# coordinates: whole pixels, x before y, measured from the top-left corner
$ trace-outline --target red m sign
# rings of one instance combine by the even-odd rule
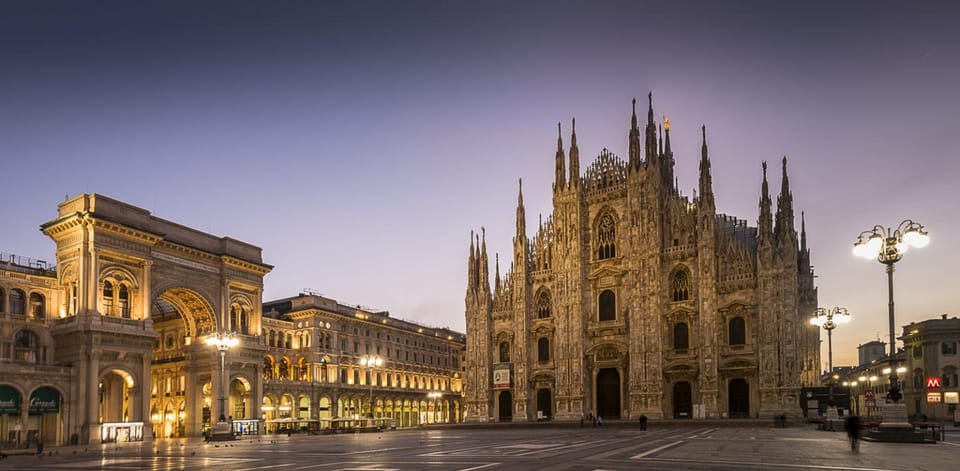
[[[926,377],[926,389],[939,389],[941,386],[941,378],[936,376]]]

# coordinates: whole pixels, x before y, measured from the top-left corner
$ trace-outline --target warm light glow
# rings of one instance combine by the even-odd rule
[[[374,355],[375,356],[370,356],[364,355],[360,360],[361,366],[378,367],[382,366],[384,360],[378,356]]]
[[[841,384],[844,386],[848,386],[849,384],[849,382],[847,381],[845,381]]]
[[[861,382],[862,382],[866,381],[867,377],[865,376],[859,376],[858,380]]]
[[[888,368],[883,368],[882,373],[885,374],[890,374],[891,370],[892,372],[891,368],[887,367]]]
[[[905,367],[898,367],[896,371],[899,373],[903,373],[907,371],[907,368]]]
[[[854,381],[850,383],[850,386],[855,386],[859,383],[855,381]]]
[[[869,377],[870,381],[875,381],[879,378],[878,377],[874,375]]]
[[[925,247],[929,242],[929,237],[926,232],[922,231],[922,229],[916,229],[914,230],[908,230],[902,237],[903,241],[908,245],[913,247],[920,248]]]
[[[204,341],[205,344],[222,348],[228,349],[234,347],[239,344],[239,339],[232,335],[226,335],[218,333],[208,336]]]

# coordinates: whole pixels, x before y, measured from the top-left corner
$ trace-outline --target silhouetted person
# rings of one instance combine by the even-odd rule
[[[639,418],[640,429],[643,431],[647,430],[647,423],[648,419],[646,415],[641,415]]]
[[[852,414],[845,422],[845,429],[851,444],[851,451],[855,453],[858,452],[861,421],[859,417]]]
[[[42,440],[38,440],[37,445],[37,455],[42,454],[44,446]]]

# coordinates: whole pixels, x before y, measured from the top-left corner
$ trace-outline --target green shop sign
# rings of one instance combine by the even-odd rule
[[[29,404],[29,413],[33,414],[38,413],[52,413],[59,412],[60,400],[60,395],[58,391],[50,387],[42,387],[31,393]]]
[[[21,396],[17,390],[10,386],[4,385],[0,385],[0,414],[19,414],[20,410]]]

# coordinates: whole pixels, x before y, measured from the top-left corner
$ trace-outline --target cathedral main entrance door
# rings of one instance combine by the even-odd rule
[[[746,380],[741,378],[737,378],[730,381],[728,388],[728,404],[729,416],[732,418],[744,418],[749,417],[749,386]]]
[[[502,391],[499,395],[498,401],[499,417],[499,422],[507,422],[512,421],[512,394],[508,391]]]
[[[692,396],[691,387],[688,382],[679,382],[674,384],[673,391],[673,400],[674,418],[692,418]]]
[[[597,377],[597,412],[598,416],[610,419],[619,419],[621,414],[620,385],[620,376],[618,372],[615,368],[604,368],[599,371]]]

